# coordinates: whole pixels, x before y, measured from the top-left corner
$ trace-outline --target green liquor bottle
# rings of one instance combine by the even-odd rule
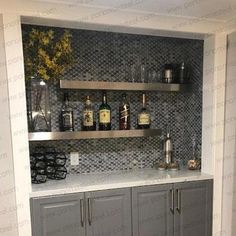
[[[102,101],[102,103],[99,108],[99,130],[111,130],[111,109],[109,105],[107,103],[107,96],[106,92],[103,92]]]

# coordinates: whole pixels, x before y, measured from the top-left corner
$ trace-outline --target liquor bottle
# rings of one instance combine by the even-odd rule
[[[119,129],[122,130],[129,130],[130,128],[130,106],[127,99],[125,92],[123,95],[122,93],[122,101],[119,107]]]
[[[69,97],[68,93],[64,93],[64,102],[61,109],[60,118],[60,130],[63,131],[74,131],[74,121],[73,108],[70,106],[69,101]]]
[[[82,130],[85,131],[89,131],[96,130],[96,123],[95,119],[94,112],[91,101],[89,96],[86,97],[85,105],[83,110],[82,125]]]
[[[102,101],[102,103],[99,108],[99,130],[111,130],[111,109],[109,105],[107,103],[107,96],[105,92],[103,92]]]
[[[142,107],[138,115],[137,122],[138,129],[148,129],[150,128],[151,120],[150,114],[146,106],[146,96],[144,93],[142,96]]]

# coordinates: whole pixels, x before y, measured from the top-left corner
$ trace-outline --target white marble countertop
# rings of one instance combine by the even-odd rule
[[[161,171],[154,169],[142,169],[144,170],[122,171],[112,172],[108,173],[86,174],[68,175],[65,180],[50,180],[43,184],[32,184],[32,192],[30,193],[30,197],[40,197],[61,194],[65,194],[83,192],[102,190],[130,187],[151,185],[171,183],[190,181],[204,180],[209,179],[213,179],[212,175],[201,173],[200,171],[178,170],[180,171]]]

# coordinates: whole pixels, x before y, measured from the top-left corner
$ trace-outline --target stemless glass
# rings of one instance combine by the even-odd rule
[[[146,66],[144,65],[140,65],[140,81],[141,83],[145,83],[148,82],[147,77],[147,73]]]
[[[148,73],[148,82],[150,83],[154,83],[158,82],[158,73],[154,70],[150,70]]]
[[[137,69],[135,64],[134,64],[130,66],[130,82],[134,83],[135,81],[136,83],[137,75]]]

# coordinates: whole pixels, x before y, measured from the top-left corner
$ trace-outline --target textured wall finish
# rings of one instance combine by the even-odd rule
[[[178,63],[184,61],[191,65],[192,71],[191,82],[195,86],[192,93],[177,93],[147,92],[148,104],[152,117],[152,128],[162,128],[165,132],[165,127],[168,122],[171,126],[174,145],[174,158],[181,160],[185,163],[191,157],[192,151],[192,140],[196,139],[198,152],[200,156],[201,144],[202,104],[202,87],[203,41],[127,34],[101,32],[82,30],[71,30],[73,37],[73,47],[76,59],[76,63],[71,70],[62,78],[67,79],[76,79],[86,81],[130,81],[130,69],[131,65],[140,63],[145,64],[149,70],[162,71],[164,63]],[[71,168],[68,160],[68,169],[70,169],[70,173],[82,173],[151,167],[154,163],[162,158],[162,146],[160,137],[150,137],[146,138],[132,138],[97,140],[65,141],[56,141],[36,143],[30,143],[31,152],[35,146],[40,144],[51,145],[57,147],[69,154],[70,151],[79,151],[80,161],[79,166]],[[75,125],[76,130],[80,130],[81,113],[86,95],[91,95],[96,112],[101,102],[101,92],[97,91],[70,91],[70,99],[74,109],[76,120]],[[63,92],[57,85],[50,85],[50,99],[52,110],[52,123],[53,131],[59,130],[58,118],[62,102]],[[121,97],[121,92],[110,92],[108,94],[108,102],[112,109],[112,129],[118,129],[118,108]],[[136,116],[141,106],[141,92],[127,92],[130,101],[132,116],[131,115],[132,128],[136,128]],[[33,27],[41,27],[37,26],[22,25],[23,33],[28,32]],[[55,28],[57,33],[63,29]]]

